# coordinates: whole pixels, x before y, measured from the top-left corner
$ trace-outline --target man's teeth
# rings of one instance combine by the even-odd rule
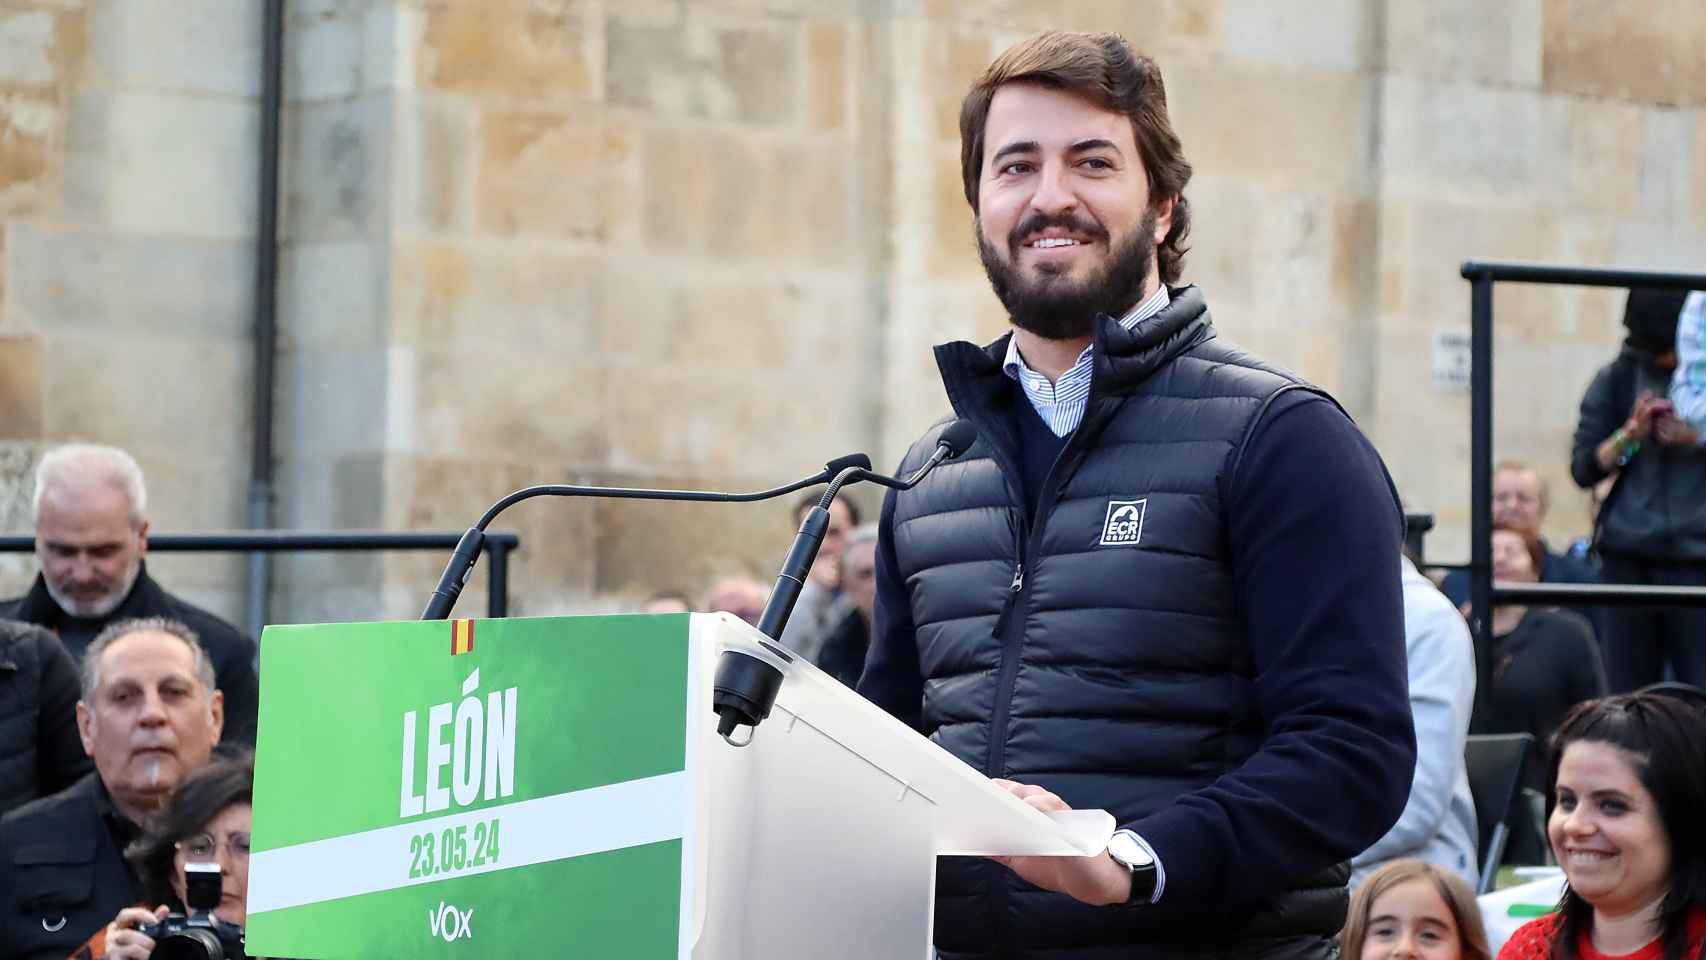
[[[1069,238],[1046,238],[1034,242],[1033,247],[1038,248],[1051,248],[1072,245],[1076,245],[1080,242]]]

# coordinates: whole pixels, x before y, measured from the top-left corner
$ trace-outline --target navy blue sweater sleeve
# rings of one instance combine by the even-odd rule
[[[857,688],[859,693],[892,715],[918,729],[922,721],[923,683],[918,656],[908,592],[899,572],[893,545],[893,520],[895,491],[889,490],[881,509],[875,571],[876,591],[872,637],[864,671]]]
[[[1123,825],[1148,841],[1166,871],[1162,904],[1240,903],[1271,898],[1292,882],[1357,854],[1382,836],[1399,816],[1408,798],[1416,750],[1408,697],[1400,575],[1401,515],[1387,473],[1376,451],[1345,414],[1317,395],[1295,390],[1278,398],[1259,423],[1228,483],[1229,550],[1254,660],[1256,702],[1267,731],[1263,745],[1242,766],[1147,817]]]

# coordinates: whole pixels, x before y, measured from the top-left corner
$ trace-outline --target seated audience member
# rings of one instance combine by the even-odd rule
[[[1453,871],[1410,857],[1389,862],[1365,878],[1353,894],[1345,926],[1340,936],[1340,958],[1346,960],[1490,960],[1490,952],[1481,913],[1470,887]]]
[[[729,612],[755,626],[761,618],[769,593],[768,589],[754,579],[744,576],[729,576],[717,580],[707,592],[703,605],[705,612]]]
[[[1505,604],[1492,608],[1492,678],[1487,733],[1531,733],[1539,744],[1545,744],[1558,720],[1575,704],[1606,694],[1606,682],[1598,650],[1586,621],[1580,615],[1565,610]],[[1535,583],[1541,548],[1534,532],[1496,525],[1493,532],[1494,579]],[[1544,792],[1546,784],[1544,764],[1532,759],[1525,769],[1524,786]],[[1518,850],[1519,834],[1513,837],[1512,858],[1520,861],[1536,851]]]
[[[1408,683],[1417,744],[1417,761],[1409,799],[1400,817],[1386,835],[1352,860],[1353,887],[1390,861],[1415,857],[1473,882],[1477,875],[1477,821],[1465,765],[1465,747],[1476,686],[1473,641],[1463,617],[1406,556],[1401,557]]]
[[[816,663],[823,644],[841,612],[837,607],[843,591],[841,560],[847,533],[860,523],[857,505],[849,498],[841,495],[828,508],[828,524],[819,550],[780,638],[783,644],[799,652],[806,659]],[[796,502],[793,517],[796,532],[806,516],[821,500],[821,493],[807,492]]]
[[[142,929],[174,913],[187,915],[185,865],[191,863],[217,863],[223,880],[220,902],[212,912],[221,921],[241,927],[245,923],[253,789],[253,759],[246,755],[216,758],[182,780],[144,837],[130,847],[127,856],[143,882],[143,906],[128,906],[72,956],[71,960],[147,960],[157,945]]]
[[[1676,338],[1677,365],[1672,377],[1669,395],[1675,409],[1675,416],[1697,432],[1706,436],[1706,291],[1693,291],[1688,294],[1679,316]]]
[[[848,534],[840,567],[842,576],[843,598],[836,605],[836,615],[819,651],[816,665],[849,687],[855,687],[863,670],[870,643],[875,601],[875,572],[878,529],[875,524],[866,524]]]
[[[182,622],[196,633],[213,665],[217,684],[229,707],[228,741],[253,743],[257,702],[256,645],[232,624],[169,593],[149,576],[144,562],[147,549],[146,489],[140,468],[128,453],[112,447],[73,444],[48,451],[36,469],[33,505],[39,575],[27,595],[0,603],[0,617],[21,620],[42,626],[57,634],[74,658],[80,658],[94,637],[111,623],[133,618],[160,617]]]
[[[1549,511],[1550,491],[1542,476],[1531,465],[1507,460],[1495,466],[1492,485],[1493,502],[1491,512],[1493,524],[1540,532]],[[1599,573],[1592,562],[1563,553],[1555,553],[1544,539],[1540,537],[1541,561],[1537,569],[1539,583],[1600,583]],[[1443,591],[1461,611],[1470,599],[1470,582],[1467,570],[1456,570],[1447,575],[1440,586]],[[1598,638],[1602,630],[1604,614],[1600,608],[1574,608],[1588,620]]]
[[[1701,446],[1702,432],[1689,424],[1666,397],[1678,364],[1676,335],[1686,296],[1683,291],[1631,289],[1623,321],[1630,332],[1617,358],[1599,371],[1584,394],[1572,446],[1571,477],[1585,489],[1613,474],[1618,476],[1601,509],[1597,538],[1603,581],[1614,584],[1706,586],[1706,449]],[[1627,692],[1663,678],[1668,664],[1677,679],[1706,686],[1706,645],[1696,641],[1706,634],[1706,607],[1616,607],[1607,610],[1604,644],[1610,689]]]
[[[0,620],[0,815],[38,797],[58,792],[84,776],[92,767],[78,740],[75,705],[78,697],[77,668],[60,642],[46,631],[28,624]]]
[[[1567,881],[1557,912],[1522,925],[1499,952],[1499,960],[1695,960],[1706,950],[1706,784],[1706,714],[1671,695],[1646,691],[1591,701],[1578,706],[1560,723],[1552,745],[1551,770],[1556,799],[1548,824],[1549,842]]]
[[[641,612],[647,614],[670,614],[687,613],[691,611],[691,604],[682,592],[671,590],[658,592],[646,600],[641,608]]]
[[[158,618],[113,623],[88,647],[81,670],[81,698],[76,707],[78,729],[85,752],[94,760],[95,771],[60,793],[34,801],[0,818],[0,960],[62,960],[123,908],[141,901],[143,888],[122,854],[185,776],[205,764],[219,738],[223,715],[222,694],[215,689],[211,663],[192,632],[183,624]]]

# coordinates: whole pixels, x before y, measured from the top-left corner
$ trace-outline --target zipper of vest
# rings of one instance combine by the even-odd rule
[[[1023,588],[1024,577],[1023,572],[1024,564],[1022,558],[1016,562],[1013,578],[1008,594],[1004,601],[1001,611],[991,633],[992,638],[1000,639],[1004,636],[1011,616],[1016,606],[1018,597]]]
[[[1040,554],[1044,528],[1053,511],[1065,477],[1070,475],[1079,458],[1073,447],[1074,436],[1052,464],[1036,511],[1021,524],[1013,579],[994,634],[1002,642],[1003,654],[997,681],[994,709],[991,725],[989,755],[986,773],[993,777],[1006,776],[1006,740],[1015,680],[1019,666],[1024,626],[1012,622],[1014,612],[1026,594],[1025,567],[1028,560],[1034,564]]]

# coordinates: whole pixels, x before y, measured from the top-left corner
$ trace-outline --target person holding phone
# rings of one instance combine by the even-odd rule
[[[1688,292],[1639,288],[1630,290],[1623,321],[1629,333],[1617,357],[1599,371],[1584,395],[1573,445],[1572,477],[1584,490],[1610,476],[1617,478],[1600,510],[1595,535],[1604,582],[1612,584],[1706,585],[1706,456],[1699,431],[1677,413],[1668,393],[1677,362],[1677,329]],[[1608,611],[1605,647],[1607,672],[1612,692],[1631,691],[1663,678],[1667,663],[1680,681],[1706,686],[1706,645],[1697,640],[1706,633],[1706,608],[1621,608]]]

